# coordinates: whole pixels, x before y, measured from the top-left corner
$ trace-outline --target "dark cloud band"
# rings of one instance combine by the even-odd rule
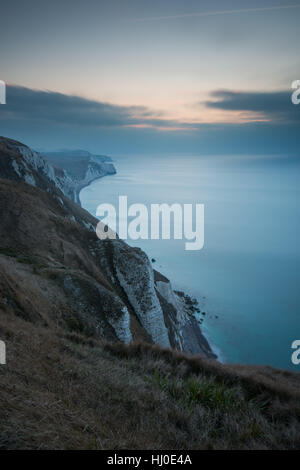
[[[1,110],[0,118],[4,118],[8,120],[17,119],[29,119],[55,122],[67,125],[76,125],[94,127],[122,127],[140,125],[152,127],[171,127],[186,126],[175,121],[164,119],[162,114],[143,106],[120,106],[98,101],[90,100],[77,96],[71,96],[56,92],[48,91],[35,90],[17,86],[7,86],[7,104],[5,108]]]
[[[206,101],[205,103],[207,107],[229,111],[247,111],[259,113],[263,116],[277,121],[288,122],[300,122],[300,108],[294,105],[291,100],[293,90],[289,91],[263,92],[236,92],[228,90],[219,90],[212,93],[213,100]]]

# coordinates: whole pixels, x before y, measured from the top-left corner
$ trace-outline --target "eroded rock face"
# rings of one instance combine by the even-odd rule
[[[0,149],[1,161],[0,176],[15,180],[21,180],[31,185],[44,189],[49,185],[46,189],[50,190],[52,185],[59,189],[63,194],[71,199],[75,198],[75,186],[73,181],[65,171],[60,169],[56,169],[39,153],[34,151],[25,145],[11,139],[0,137]]]
[[[99,221],[68,198],[68,185],[64,186],[64,173],[60,174],[38,154],[27,147],[10,139],[0,138],[0,179],[0,234],[0,309],[13,312],[27,320],[80,332],[92,336],[100,336],[115,341],[129,342],[139,339],[164,346],[212,357],[209,346],[205,344],[196,320],[190,316],[181,300],[174,294],[169,280],[153,270],[147,255],[140,249],[130,247],[120,239],[101,241],[96,237],[95,228]]]
[[[212,352],[208,342],[202,333],[197,319],[193,314],[190,307],[187,303],[185,297],[177,295],[173,290],[170,281],[160,273],[155,270],[155,283],[157,290],[164,301],[164,302],[161,301],[167,322],[168,325],[169,335],[172,347],[189,353],[213,358],[217,357]]]
[[[116,276],[141,324],[153,340],[153,342],[165,347],[170,347],[169,337],[167,328],[165,324],[163,312],[158,298],[156,293],[153,270],[150,262],[146,254],[138,248],[131,248],[121,241],[115,240],[112,244],[112,253]]]
[[[89,278],[86,278],[80,275],[72,273],[67,273],[62,280],[64,289],[71,297],[83,327],[90,324],[98,331],[100,336],[108,337],[109,330],[108,324],[112,329],[118,340],[128,344],[131,342],[132,338],[130,327],[130,316],[127,308],[121,300],[115,294]]]

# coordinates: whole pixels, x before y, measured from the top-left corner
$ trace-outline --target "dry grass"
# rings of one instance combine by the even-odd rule
[[[0,448],[5,449],[228,449],[300,449],[300,426],[299,375],[269,368],[223,366],[213,361],[190,357],[146,344],[127,345],[99,341],[76,334],[35,325],[20,318],[1,312],[0,329],[0,338],[7,342],[7,366],[0,366]]]

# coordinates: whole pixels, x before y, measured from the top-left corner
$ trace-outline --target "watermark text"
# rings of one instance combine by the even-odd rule
[[[6,85],[4,81],[0,80],[0,104],[6,104]]]
[[[300,363],[300,340],[294,340],[291,346],[291,348],[295,350],[292,354],[291,359],[292,363],[295,365],[299,365]]]
[[[6,346],[4,341],[0,340],[0,365],[5,365],[6,363]]]
[[[292,93],[291,98],[293,104],[298,105],[300,102],[300,80],[296,80],[292,82],[291,88],[294,89],[296,90]]]
[[[99,205],[96,212],[96,216],[100,218],[96,231],[98,238],[102,240],[109,239],[117,239],[117,232],[119,237],[125,240],[129,238],[133,240],[144,239],[159,240],[157,239],[169,240],[172,238],[175,240],[185,239],[185,250],[199,250],[203,248],[204,244],[204,204],[183,204],[175,203],[170,205],[165,203],[159,204],[150,204],[150,211],[146,205],[139,203],[132,204],[128,207],[127,196],[119,196],[119,204],[118,211],[112,204],[104,203]]]

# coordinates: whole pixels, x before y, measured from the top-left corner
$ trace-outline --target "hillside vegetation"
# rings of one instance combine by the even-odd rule
[[[92,339],[78,333],[71,333],[58,328],[42,327],[2,311],[0,318],[0,335],[7,343],[7,366],[0,366],[0,449],[9,449],[300,449],[300,375],[291,372],[278,370],[267,367],[229,366],[222,365],[212,360],[186,356],[181,353],[141,343],[128,345]]]

